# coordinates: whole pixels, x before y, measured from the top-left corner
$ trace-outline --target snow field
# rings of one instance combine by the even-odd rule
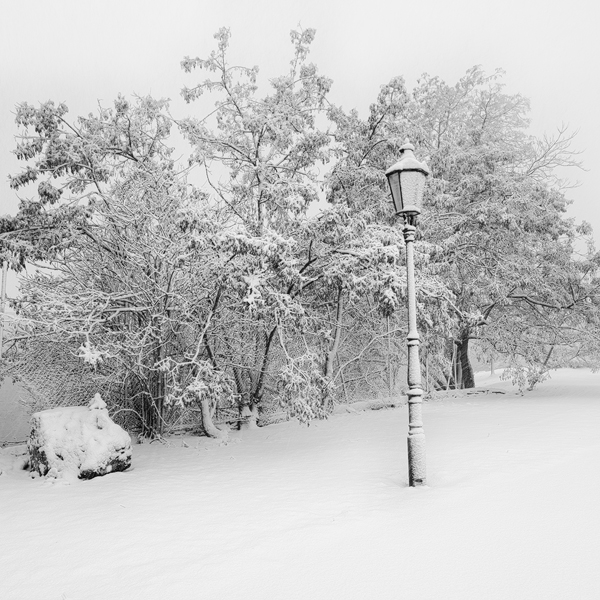
[[[600,596],[600,374],[563,370],[530,394],[450,396],[425,404],[424,417],[428,456],[428,488],[408,488],[406,468],[407,408],[338,415],[307,428],[291,422],[235,434],[226,446],[205,438],[173,438],[168,444],[135,445],[132,470],[86,481],[51,483],[11,469],[0,478],[0,528],[3,550],[0,554],[0,597],[4,600],[146,600],[215,598],[257,600],[327,599],[512,600],[551,599],[597,600]],[[507,390],[508,385],[486,377],[479,383]]]

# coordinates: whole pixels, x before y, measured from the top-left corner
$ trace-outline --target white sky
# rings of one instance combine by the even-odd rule
[[[280,0],[169,1],[145,0],[52,0],[3,0],[0,19],[0,214],[16,212],[16,195],[7,185],[7,175],[21,169],[11,152],[16,131],[12,112],[17,102],[65,101],[73,117],[95,110],[98,98],[108,105],[120,93],[172,98],[172,112],[179,117],[199,111],[196,105],[185,106],[178,96],[183,84],[193,85],[196,77],[183,74],[178,62],[186,55],[205,57],[215,46],[213,35],[221,25],[232,28],[232,60],[248,66],[259,65],[264,79],[286,72],[291,53],[288,32],[299,24],[318,30],[310,57],[323,73],[334,79],[331,100],[347,109],[356,107],[363,115],[383,84],[395,75],[404,75],[410,88],[422,72],[440,76],[453,85],[472,65],[481,64],[488,73],[499,67],[506,70],[507,91],[526,95],[531,101],[532,132],[539,134],[555,130],[562,122],[579,131],[575,144],[588,171],[569,174],[582,185],[568,194],[575,201],[570,214],[591,221],[600,242],[600,208],[595,201],[600,182],[600,119],[598,115],[600,47],[595,0],[508,0],[493,3],[480,0],[425,0],[418,2],[372,0],[358,4],[340,0],[291,2]]]

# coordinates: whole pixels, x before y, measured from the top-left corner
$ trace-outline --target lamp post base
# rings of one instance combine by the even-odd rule
[[[409,486],[414,487],[426,485],[425,452],[425,434],[418,434],[407,437],[408,447],[409,479]]]

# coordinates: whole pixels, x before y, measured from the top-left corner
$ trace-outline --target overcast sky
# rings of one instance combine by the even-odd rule
[[[357,108],[363,115],[383,84],[395,75],[403,75],[411,88],[424,71],[454,84],[471,66],[479,64],[488,72],[503,67],[508,92],[521,94],[531,99],[531,131],[535,134],[551,133],[563,123],[579,132],[575,144],[588,171],[572,172],[569,176],[582,184],[568,194],[574,200],[571,215],[591,222],[600,243],[600,206],[598,202],[600,151],[600,37],[598,33],[598,11],[595,0],[506,0],[498,3],[479,0],[364,1],[360,3],[337,0],[305,0],[299,3],[282,0],[159,0],[4,0],[0,14],[0,214],[16,212],[17,198],[7,183],[7,176],[22,167],[10,153],[15,144],[14,106],[20,102],[38,103],[50,99],[67,104],[73,117],[95,111],[98,99],[107,105],[120,93],[172,98],[172,112],[180,116],[194,113],[196,106],[185,106],[178,97],[183,84],[193,85],[195,77],[184,74],[178,65],[185,55],[205,57],[215,46],[213,35],[221,25],[232,29],[231,58],[240,65],[259,65],[263,81],[286,71],[291,55],[289,31],[299,25],[318,30],[310,57],[334,82],[330,100],[346,109]]]

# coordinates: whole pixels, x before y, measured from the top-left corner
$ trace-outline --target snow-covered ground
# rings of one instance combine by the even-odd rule
[[[68,484],[31,478],[24,471],[8,470],[0,477],[0,599],[5,600],[159,600],[210,599],[281,600],[304,599],[533,600],[598,600],[600,596],[600,373],[564,370],[524,397],[513,393],[448,397],[425,404],[424,417],[428,448],[428,487],[407,487],[406,458],[407,409],[403,408],[338,415],[307,428],[291,422],[236,434],[226,446],[204,438],[172,439],[169,444],[136,445],[131,471]],[[507,384],[484,378],[478,383],[508,390]],[[9,448],[2,451],[5,466]]]

